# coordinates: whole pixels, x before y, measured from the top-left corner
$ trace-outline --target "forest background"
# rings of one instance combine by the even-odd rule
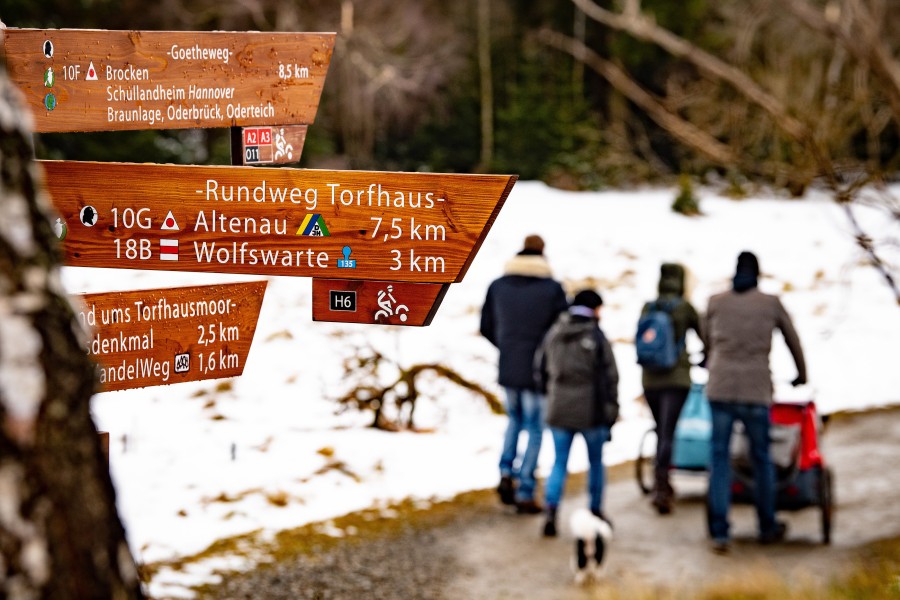
[[[165,0],[149,3],[138,0],[6,0],[0,17],[8,27],[179,30],[337,31],[338,37],[315,123],[309,129],[301,167],[420,171],[517,173],[522,180],[540,180],[562,189],[601,189],[687,176],[703,183],[721,183],[737,195],[748,193],[748,184],[765,183],[797,196],[820,178],[843,200],[863,185],[892,178],[897,168],[900,113],[900,64],[896,59],[900,36],[900,4],[895,0],[642,0],[509,0],[446,2],[437,0]],[[228,130],[177,130],[39,136],[38,157],[83,160],[229,164]]]

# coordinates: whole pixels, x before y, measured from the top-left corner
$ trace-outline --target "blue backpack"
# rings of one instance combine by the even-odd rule
[[[681,301],[677,299],[673,301],[656,301],[648,303],[649,308],[639,320],[635,340],[638,364],[649,370],[668,370],[675,366],[684,347],[684,338],[677,340],[675,333],[671,312]]]

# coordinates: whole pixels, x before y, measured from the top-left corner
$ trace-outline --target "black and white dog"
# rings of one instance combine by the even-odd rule
[[[580,584],[586,584],[602,576],[605,553],[613,535],[612,529],[607,521],[593,514],[585,508],[578,508],[571,514],[570,527],[575,540],[576,552],[572,563],[572,567],[575,574],[575,583]]]

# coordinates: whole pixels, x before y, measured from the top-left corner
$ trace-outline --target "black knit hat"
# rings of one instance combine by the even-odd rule
[[[587,289],[580,291],[575,295],[571,304],[573,306],[583,306],[591,309],[595,309],[603,304],[603,301],[600,295],[592,289]]]
[[[739,255],[737,260],[736,273],[751,275],[757,277],[760,272],[758,260],[756,256],[751,252],[747,251],[743,251]]]
[[[757,287],[758,283],[759,269],[759,265],[757,257],[752,253],[748,251],[742,251],[738,257],[735,275],[733,279],[733,288],[736,292],[740,293]]]

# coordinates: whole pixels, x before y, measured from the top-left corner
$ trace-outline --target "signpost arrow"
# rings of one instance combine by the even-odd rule
[[[266,286],[266,281],[254,282],[105,293],[86,294],[74,297],[83,305],[78,315],[83,325],[92,331],[87,350],[97,364],[102,392],[237,376],[242,374],[254,334]]]
[[[460,282],[517,179],[515,175],[478,175],[318,170],[227,166],[192,166],[54,161],[39,161],[47,173],[46,184],[61,219],[57,229],[65,248],[65,264],[72,266],[234,273],[429,283]]]
[[[335,40],[335,33],[185,32],[89,30],[60,29],[52,30],[6,28],[2,34],[10,79],[23,91],[35,119],[35,132],[101,131],[308,124],[314,120]]]
[[[450,284],[436,284],[383,281],[338,280],[314,278],[312,288],[313,304],[312,309],[314,321],[415,326],[426,326],[430,324],[448,289]]]

